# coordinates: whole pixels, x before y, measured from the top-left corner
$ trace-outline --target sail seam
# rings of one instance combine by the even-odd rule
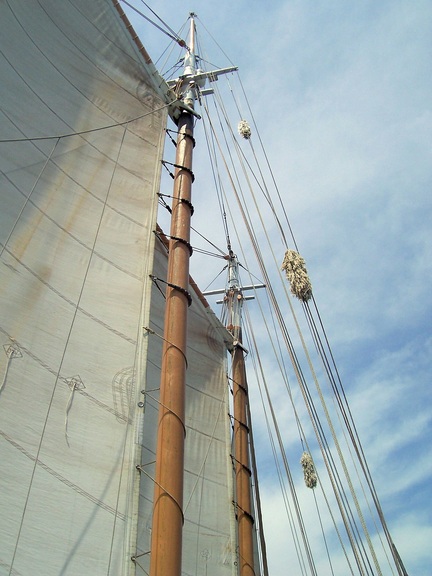
[[[21,452],[25,456],[32,461],[39,467],[43,469],[52,476],[82,496],[96,504],[113,515],[116,516],[122,520],[126,520],[126,515],[120,512],[97,498],[76,484],[72,482],[26,450],[25,448],[10,437],[2,430],[0,430],[0,435],[15,448]]]

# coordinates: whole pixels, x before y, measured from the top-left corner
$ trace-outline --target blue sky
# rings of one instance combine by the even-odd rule
[[[175,30],[180,29],[192,9],[239,70],[302,255],[306,260],[315,295],[394,541],[410,575],[429,576],[432,563],[432,491],[431,324],[432,314],[431,279],[432,246],[431,153],[432,112],[431,108],[432,4],[428,1],[302,1],[190,3],[171,0],[150,5]],[[289,535],[270,462],[264,461],[262,486],[271,576],[284,576],[290,559]],[[133,22],[151,57],[156,60],[169,40],[146,22]],[[216,45],[202,32],[209,59],[217,66],[230,65]],[[205,206],[210,200],[194,197],[195,208],[206,216]],[[192,259],[191,271],[200,281],[200,267]],[[212,277],[220,270],[216,262]]]

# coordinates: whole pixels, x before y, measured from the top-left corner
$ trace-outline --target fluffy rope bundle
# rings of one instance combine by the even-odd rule
[[[251,129],[247,121],[245,120],[241,120],[238,125],[238,131],[241,136],[245,139],[250,139],[251,135]]]
[[[312,458],[309,453],[305,452],[302,455],[300,462],[303,468],[304,476],[305,483],[307,487],[312,489],[316,487],[317,483],[317,477],[314,466]]]
[[[286,275],[291,287],[291,292],[299,299],[305,301],[309,300],[312,295],[312,287],[307,272],[304,259],[295,251],[290,249],[286,251],[282,266],[282,270],[285,270]]]

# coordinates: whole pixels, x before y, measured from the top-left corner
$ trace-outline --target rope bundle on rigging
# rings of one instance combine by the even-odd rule
[[[238,131],[241,136],[245,139],[250,139],[251,135],[251,129],[247,121],[245,120],[241,120],[238,124]]]
[[[307,487],[312,489],[316,487],[317,483],[317,476],[315,470],[314,464],[311,455],[307,452],[303,452],[300,462],[303,468],[304,476],[305,483]]]
[[[282,266],[282,270],[285,270],[286,275],[291,287],[291,291],[297,298],[306,302],[312,297],[312,286],[308,276],[304,260],[296,251],[288,249],[285,254]]]

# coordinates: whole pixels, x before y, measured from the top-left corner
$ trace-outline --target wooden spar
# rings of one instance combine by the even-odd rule
[[[163,350],[162,356],[159,413],[157,439],[155,480],[150,558],[150,576],[181,576],[183,512],[183,492],[185,421],[186,339],[187,329],[187,313],[190,297],[188,290],[189,279],[191,199],[191,191],[193,178],[192,163],[194,116],[199,117],[194,111],[197,86],[202,87],[208,77],[215,79],[220,75],[238,69],[233,67],[216,70],[207,73],[196,70],[195,39],[195,15],[191,13],[190,44],[185,57],[184,73],[174,84],[177,90],[180,84],[181,100],[179,107],[182,111],[177,122],[178,130],[169,249]]]
[[[161,374],[159,416],[158,425],[150,565],[150,576],[180,576],[181,571],[183,513],[183,486],[185,422],[186,332],[187,327],[188,293],[190,245],[191,194],[192,182],[193,118],[190,113],[184,112],[178,122],[178,129],[175,178],[174,185],[168,263],[164,339]],[[194,22],[192,17],[191,24],[191,48],[186,57],[185,63],[193,73],[195,65],[195,58],[193,53],[194,39]],[[192,90],[188,83],[184,99],[188,106],[193,106]]]
[[[234,413],[234,435],[235,457],[237,513],[238,525],[239,576],[254,576],[254,557],[253,536],[254,522],[251,504],[251,474],[249,460],[249,431],[247,423],[247,383],[244,362],[244,354],[240,340],[233,353],[233,377]]]
[[[226,297],[228,306],[231,313],[231,325],[228,327],[231,331],[235,338],[234,349],[232,353],[232,367],[234,410],[234,441],[235,475],[238,533],[239,576],[255,576],[254,550],[253,541],[254,519],[252,513],[251,473],[249,453],[249,430],[247,413],[248,391],[244,359],[244,349],[242,345],[241,313],[243,297],[238,276],[238,261],[230,250],[229,261],[229,283]]]

